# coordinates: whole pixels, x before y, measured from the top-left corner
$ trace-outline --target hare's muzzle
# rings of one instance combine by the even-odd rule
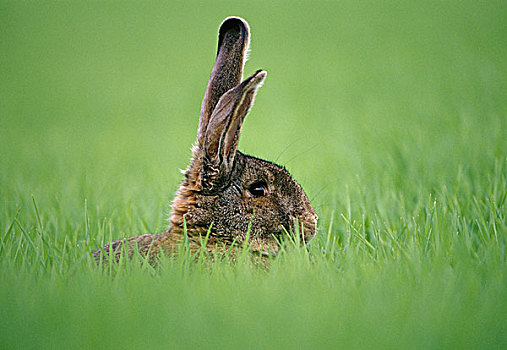
[[[302,245],[307,243],[316,235],[317,227],[317,215],[312,213],[307,213],[309,214],[304,214],[296,217],[292,215],[291,219],[292,223],[291,224],[290,231],[293,235],[295,233],[298,235],[295,235],[296,241],[300,241]]]

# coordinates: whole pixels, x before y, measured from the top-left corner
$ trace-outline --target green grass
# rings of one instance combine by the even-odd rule
[[[507,348],[507,93],[507,4],[503,1],[477,2],[325,2],[317,4],[278,2],[200,4],[163,2],[0,2],[0,348],[138,347],[367,348]],[[196,132],[200,103],[214,58],[218,24],[229,14],[246,17],[252,29],[252,50],[246,73],[265,68],[269,74],[243,129],[240,150],[286,165],[308,194],[319,215],[319,233],[307,249],[288,246],[266,271],[247,263],[207,262],[181,258],[164,262],[156,269],[128,261],[100,270],[93,263],[90,252],[112,239],[150,232],[161,232],[165,227],[169,205],[189,159]]]

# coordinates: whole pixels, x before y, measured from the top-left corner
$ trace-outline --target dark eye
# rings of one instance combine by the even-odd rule
[[[257,197],[267,196],[268,192],[267,188],[267,184],[263,181],[258,181],[248,186],[248,190],[252,196]]]

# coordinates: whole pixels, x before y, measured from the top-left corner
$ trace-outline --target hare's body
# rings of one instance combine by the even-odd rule
[[[198,250],[207,236],[207,250],[212,251],[218,248],[227,249],[236,244],[243,244],[249,231],[249,246],[251,250],[263,254],[277,253],[281,232],[289,232],[300,226],[301,242],[307,241],[315,235],[317,216],[303,190],[284,168],[268,161],[245,155],[237,150],[242,123],[253,102],[255,93],[266,76],[266,72],[258,71],[241,83],[245,53],[249,40],[249,28],[245,21],[239,18],[232,17],[225,20],[220,27],[218,52],[202,105],[196,145],[193,150],[193,156],[182,183],[173,202],[168,230],[158,235],[148,234],[117,241],[94,253],[94,257],[100,261],[104,253],[119,256],[123,244],[127,244],[129,256],[137,250],[141,255],[156,258],[161,251],[167,254],[174,254],[185,240],[191,250]]]

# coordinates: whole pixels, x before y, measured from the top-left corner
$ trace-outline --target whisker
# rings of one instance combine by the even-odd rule
[[[293,160],[300,156],[309,152],[314,149],[319,145],[317,144],[315,144],[315,145],[309,148],[304,151],[297,154],[293,157],[289,159],[289,160],[285,162],[287,164],[291,162]]]
[[[324,185],[311,199],[310,197],[310,202],[311,202],[317,198],[328,186],[329,188],[329,185]]]
[[[279,154],[275,159],[274,162],[277,163],[281,156],[290,148],[295,144],[301,140],[301,138],[297,139],[288,144]]]

